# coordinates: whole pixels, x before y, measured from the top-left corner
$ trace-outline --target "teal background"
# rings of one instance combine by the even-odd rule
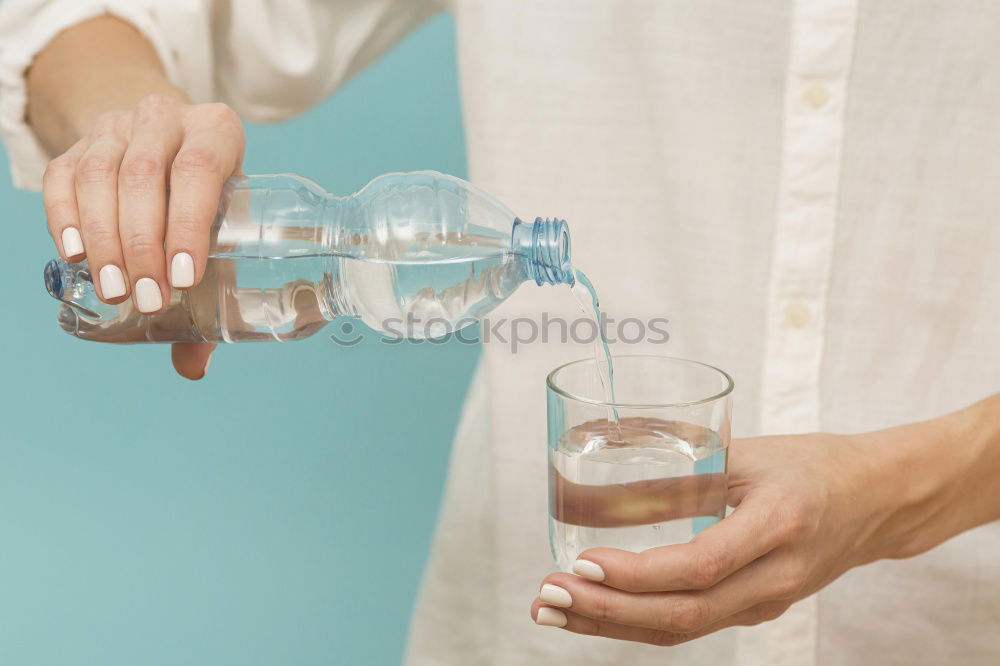
[[[115,347],[77,341],[55,326],[55,304],[42,289],[42,266],[55,253],[45,229],[40,195],[12,190],[5,158],[0,169],[0,201],[5,219],[4,305],[1,348],[3,371],[0,441],[0,663],[20,666],[293,665],[301,664],[390,665],[401,661],[410,613],[433,531],[452,434],[478,349],[461,343],[338,347],[323,332],[303,342],[249,344],[218,349],[207,379],[193,384],[172,374],[167,346]],[[248,126],[247,173],[299,172],[339,193],[354,191],[379,172],[429,168],[464,176],[465,168],[451,18],[439,15],[318,108],[281,125]]]

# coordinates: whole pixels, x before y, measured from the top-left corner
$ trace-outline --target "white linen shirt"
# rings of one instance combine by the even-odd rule
[[[471,179],[525,216],[559,216],[570,221],[575,264],[590,274],[611,317],[669,318],[670,343],[619,347],[617,351],[662,353],[708,361],[736,377],[735,436],[815,431],[856,432],[927,418],[965,405],[1000,389],[1000,223],[1000,4],[969,0],[918,0],[902,3],[818,0],[453,0]],[[546,539],[545,373],[560,363],[591,353],[587,344],[533,344],[512,354],[504,344],[488,343],[457,433],[444,505],[411,634],[407,663],[413,666],[643,665],[830,666],[1000,663],[1000,532],[995,524],[970,531],[917,558],[856,568],[773,623],[724,631],[669,650],[534,627],[527,612],[542,577],[554,568]],[[153,43],[170,77],[197,101],[222,100],[249,118],[281,119],[309,107],[438,8],[416,0],[7,0],[0,5],[0,125],[18,185],[37,188],[46,158],[24,120],[24,68],[57,30],[107,10],[134,24]],[[494,316],[577,315],[566,289],[525,287]]]

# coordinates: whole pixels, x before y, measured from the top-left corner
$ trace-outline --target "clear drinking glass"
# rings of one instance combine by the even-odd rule
[[[590,547],[609,547],[637,552],[654,547],[687,542],[698,532],[721,519],[726,510],[727,452],[730,439],[731,400],[734,384],[729,374],[706,364],[676,358],[648,355],[613,356],[615,403],[608,402],[597,363],[591,358],[566,364],[551,372],[547,379],[549,488],[549,527],[551,550],[559,568],[568,572],[579,554]],[[610,419],[617,412],[618,426]]]

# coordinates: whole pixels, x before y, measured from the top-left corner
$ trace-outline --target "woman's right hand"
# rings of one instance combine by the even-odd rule
[[[146,314],[159,312],[168,301],[170,288],[188,289],[198,284],[206,271],[210,230],[226,178],[241,170],[246,138],[238,115],[228,107],[218,103],[193,105],[167,95],[157,94],[143,98],[134,110],[100,115],[89,133],[47,166],[43,183],[44,202],[50,232],[62,257],[70,262],[89,261],[97,294],[105,303],[118,304],[131,297],[136,310]],[[214,344],[175,344],[172,357],[177,372],[190,379],[199,379],[204,375]]]

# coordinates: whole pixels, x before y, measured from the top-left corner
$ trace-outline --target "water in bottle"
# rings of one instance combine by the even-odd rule
[[[353,316],[382,333],[413,338],[438,337],[473,323],[505,300],[521,283],[573,284],[568,229],[564,221],[539,219],[526,224],[489,194],[460,179],[431,171],[380,175],[355,195],[336,198],[305,178],[292,175],[234,177],[226,184],[211,231],[209,257],[202,281],[190,290],[173,290],[162,311],[147,316],[136,311],[130,300],[110,306],[97,298],[89,265],[54,260],[46,266],[45,281],[50,294],[62,302],[57,319],[64,330],[82,339],[121,343],[150,342],[240,342],[260,340],[294,341],[311,335],[338,316]]]

